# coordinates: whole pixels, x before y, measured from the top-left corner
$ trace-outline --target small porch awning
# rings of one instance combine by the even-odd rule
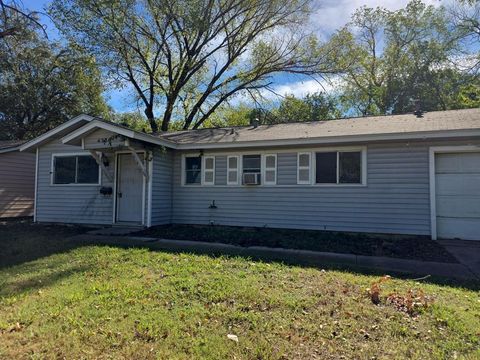
[[[62,138],[62,142],[65,144],[81,146],[85,149],[109,149],[127,146],[125,142],[127,139],[129,142],[130,147],[135,143],[144,143],[167,147],[168,148],[176,148],[176,143],[162,139],[153,135],[147,134],[133,130],[123,126],[96,119],[73,131]],[[103,130],[103,134],[108,134],[111,136],[105,137],[98,136],[97,138],[90,139],[89,136],[98,131]],[[85,141],[87,140],[95,140],[97,141]]]
[[[138,155],[138,151],[146,151],[149,145],[163,146],[171,148],[174,147],[172,143],[158,138],[152,135],[141,133],[119,125],[106,122],[99,120],[94,120],[75,130],[62,138],[62,143],[70,145],[81,146],[83,150],[88,150],[101,168],[105,175],[110,178],[114,176],[106,169],[102,159],[105,153],[113,153],[117,151],[127,151],[131,153],[134,158],[137,165],[147,180],[149,177],[148,171],[144,161]]]

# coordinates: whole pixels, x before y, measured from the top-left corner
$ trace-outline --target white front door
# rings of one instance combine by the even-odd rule
[[[469,152],[467,153],[440,153],[435,155],[435,176],[437,237],[450,239],[457,238],[467,240],[480,240],[480,152]]]
[[[142,224],[144,179],[142,172],[138,166],[132,154],[118,154],[117,163],[117,184],[116,189],[117,193],[116,206],[116,221],[123,223]],[[143,159],[143,155],[139,154],[140,159]]]

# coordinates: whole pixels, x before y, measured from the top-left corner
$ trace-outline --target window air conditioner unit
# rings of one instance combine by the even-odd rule
[[[259,173],[244,173],[243,176],[243,184],[248,185],[260,185],[260,178],[261,174]]]

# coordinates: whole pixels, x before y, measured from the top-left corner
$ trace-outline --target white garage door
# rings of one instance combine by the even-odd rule
[[[452,239],[456,238],[468,240],[480,240],[480,153],[474,152],[462,153],[435,154],[435,163],[436,197],[437,233],[438,238]]]

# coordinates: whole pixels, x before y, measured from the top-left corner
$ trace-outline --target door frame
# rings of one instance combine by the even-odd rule
[[[441,153],[461,153],[476,152],[480,153],[480,145],[459,145],[457,146],[439,146],[429,147],[429,172],[430,194],[430,214],[431,232],[431,236],[432,240],[437,240],[437,225],[436,202],[436,190],[435,167],[435,155]]]
[[[114,198],[113,201],[113,215],[112,224],[120,224],[117,220],[117,188],[118,176],[120,169],[118,158],[119,155],[129,154],[133,157],[132,151],[115,151],[115,171],[113,191]],[[142,173],[142,216],[141,225],[144,226],[145,224],[145,208],[146,186],[146,178]],[[147,157],[147,150],[139,150],[135,152],[137,153],[144,154],[144,162]]]

